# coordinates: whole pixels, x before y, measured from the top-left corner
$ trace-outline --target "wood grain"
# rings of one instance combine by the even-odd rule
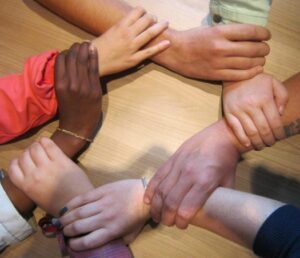
[[[111,81],[107,85],[108,93],[104,98],[105,117],[103,126],[91,148],[80,157],[80,165],[87,170],[90,177],[95,185],[99,185],[122,178],[136,178],[146,175],[152,175],[161,164],[179,147],[182,142],[196,132],[206,127],[219,118],[221,87],[209,83],[187,79],[154,64],[150,64],[139,71]],[[60,50],[68,47],[74,42],[92,38],[92,36],[60,19],[31,0],[20,1],[16,0],[0,0],[0,76],[20,72],[24,61],[28,57],[46,50],[56,48]],[[253,192],[298,204],[300,172],[300,138],[296,136],[261,152],[254,152],[247,154],[239,166],[237,176],[237,188],[244,191]],[[160,226],[154,230],[147,227],[131,247],[136,258],[152,258],[221,257],[255,257],[252,253],[244,248],[204,230],[192,227],[184,231]],[[283,80],[300,70],[300,0],[274,0],[268,26],[272,32],[273,37],[270,43],[272,51],[267,62],[266,71]],[[185,29],[200,25],[208,9],[208,0],[172,0],[172,4],[166,0],[157,1],[151,0],[130,0],[131,5],[141,5],[161,19],[168,19],[174,28]],[[17,246],[9,248],[1,255],[5,258],[60,257],[55,240],[46,239],[39,232]],[[0,146],[0,163],[3,168],[7,168],[10,160],[17,156],[24,148],[42,135],[50,135],[55,129],[57,122],[53,122],[41,128],[31,136],[15,142]]]

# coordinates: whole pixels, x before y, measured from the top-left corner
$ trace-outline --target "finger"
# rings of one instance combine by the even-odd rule
[[[277,80],[273,78],[273,93],[275,97],[276,104],[280,114],[283,115],[284,111],[285,108],[288,102],[288,92],[286,88],[282,83]]]
[[[77,67],[76,69],[78,73],[77,79],[79,83],[80,91],[89,92],[90,90],[88,81],[89,77],[88,71],[89,67],[89,51],[90,43],[86,42],[80,44],[77,57]]]
[[[95,215],[102,212],[102,210],[101,199],[100,199],[93,202],[83,205],[71,210],[64,215],[59,219],[60,222],[64,227],[78,220],[94,216]]]
[[[210,195],[212,191],[216,188],[216,184],[212,184],[210,187],[201,189],[195,185],[192,188],[186,195],[184,199],[182,201],[178,210],[176,218],[176,226],[181,229],[186,229],[188,226],[191,220],[196,214],[198,210],[202,207]]]
[[[102,187],[98,187],[98,188],[78,196],[77,196],[67,203],[66,206],[69,212],[77,208],[93,202],[95,202],[101,199],[105,194],[105,189]]]
[[[145,45],[151,40],[156,37],[168,28],[169,23],[167,21],[163,22],[157,23],[152,26],[146,30],[136,37],[134,41],[135,41],[137,47],[135,48],[138,49],[139,49]]]
[[[13,159],[15,160],[11,161],[8,172],[9,177],[14,184],[19,188],[23,185],[23,181],[25,177],[25,176],[21,168],[20,167],[17,159]]]
[[[101,246],[114,239],[116,237],[111,236],[106,229],[98,229],[98,230],[79,238],[74,238],[69,240],[69,245],[74,251],[78,251],[90,249],[95,248]]]
[[[141,17],[133,24],[132,24],[131,28],[135,36],[137,36],[143,32],[150,26],[157,22],[157,18],[155,16],[146,13]]]
[[[19,158],[18,161],[20,167],[23,172],[24,176],[26,177],[30,175],[36,168],[36,166],[33,161],[31,157],[30,153],[28,149],[26,149]]]
[[[270,52],[270,47],[264,42],[231,42],[231,43],[227,45],[229,46],[226,50],[227,55],[233,57],[246,57],[251,58],[251,57],[255,58],[259,57],[263,57],[267,56]]]
[[[98,213],[98,214],[81,219],[74,222],[64,227],[63,231],[65,236],[72,237],[77,236],[83,234],[89,233],[96,230],[104,227],[106,223],[108,222],[103,220],[103,216],[102,213]]]
[[[135,23],[136,21],[146,13],[145,9],[141,7],[136,7],[121,21],[121,25],[124,26],[128,27]]]
[[[43,147],[39,142],[35,142],[29,147],[29,151],[32,159],[36,166],[39,167],[44,166],[48,164],[49,158]]]
[[[163,205],[163,201],[162,194],[157,191],[155,191],[155,193],[152,199],[150,213],[153,220],[158,223],[161,221],[161,213]]]
[[[250,79],[259,74],[263,72],[263,67],[259,66],[244,70],[240,70],[228,69],[224,69],[216,71],[215,77],[217,77],[220,79],[218,80],[227,81],[240,81]]]
[[[248,113],[252,119],[255,125],[258,130],[260,136],[264,143],[268,146],[272,146],[276,141],[266,117],[264,114],[262,109],[250,109]]]
[[[161,166],[153,177],[150,181],[145,191],[144,196],[144,201],[146,204],[150,204],[154,195],[155,192],[158,186],[164,179],[168,174],[172,167],[172,164],[173,158],[170,158],[165,164]]]
[[[182,176],[177,183],[172,189],[164,201],[161,218],[161,223],[168,226],[172,226],[175,224],[176,216],[179,207],[186,194],[188,193],[191,188],[193,184],[189,179]]]
[[[66,159],[70,160],[69,159],[62,151],[52,140],[47,137],[42,137],[39,141],[39,142],[43,148],[48,157],[51,161],[55,161],[63,159],[62,158]]]
[[[77,57],[80,45],[81,44],[76,43],[72,45],[72,46],[68,52],[66,59],[66,68],[68,76],[70,83],[70,88],[75,91],[78,90],[79,85],[77,81]]]
[[[136,64],[137,64],[144,60],[149,58],[167,49],[170,45],[170,41],[168,40],[164,40],[152,46],[137,52],[133,56],[133,61],[134,59]]]
[[[270,126],[275,139],[280,140],[284,139],[285,137],[285,133],[283,127],[278,109],[274,101],[271,102],[266,104],[263,108],[263,112],[266,118],[268,123]]]
[[[270,39],[271,38],[271,34],[269,30],[263,27],[254,25],[246,24],[233,24],[231,25],[222,25],[217,27],[219,27],[219,31],[228,39],[234,41],[266,41]]]
[[[253,58],[243,57],[231,57],[229,58],[225,58],[224,60],[226,64],[226,68],[229,69],[238,69],[245,70],[258,66],[264,66],[266,61],[264,57],[257,57]],[[219,68],[223,68],[224,66],[224,64],[223,61]],[[221,60],[222,62],[222,59]]]
[[[57,84],[67,77],[66,74],[66,66],[65,61],[67,53],[66,49],[65,51],[62,52],[57,56],[55,64],[55,80],[56,86],[59,86],[59,84]]]
[[[102,89],[100,84],[99,75],[99,67],[98,52],[96,47],[92,44],[90,45],[89,54],[89,80],[91,85],[93,89],[97,90],[102,96]]]
[[[229,125],[233,131],[235,135],[238,139],[241,144],[246,147],[250,147],[251,145],[251,144],[250,140],[246,134],[244,129],[241,123],[237,117],[231,114],[227,114],[226,117],[226,119]]]
[[[246,133],[249,138],[254,149],[259,150],[263,149],[266,146],[261,138],[257,128],[256,127],[253,121],[247,114],[243,113],[238,116],[238,118],[240,121]]]

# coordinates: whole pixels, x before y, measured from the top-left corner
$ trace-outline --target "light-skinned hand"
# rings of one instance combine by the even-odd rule
[[[269,54],[270,48],[264,41],[269,40],[271,36],[269,31],[265,28],[259,26],[242,24],[234,24],[230,25],[223,25],[212,27],[198,27],[184,31],[179,31],[172,29],[167,30],[156,40],[161,40],[161,38],[166,38],[170,40],[171,44],[169,48],[160,54],[153,57],[154,61],[172,70],[188,77],[211,80],[233,81],[237,81],[249,79],[262,72],[265,61],[265,56]]]
[[[146,44],[168,28],[168,22],[157,22],[156,17],[147,13],[143,8],[138,7],[134,9],[118,23],[112,27],[101,36],[93,41],[93,43],[99,50],[99,61],[101,62],[100,71],[100,75],[102,76],[119,72],[135,66],[146,59],[166,49],[170,46],[170,40],[162,40],[151,46],[145,47]]]
[[[235,176],[235,170],[239,157],[239,152],[228,136],[227,130],[224,122],[220,123],[216,123],[198,133],[189,139],[164,163],[151,180],[146,190],[144,201],[147,204],[151,204],[151,215],[154,220],[169,226],[176,224],[179,228],[185,229],[198,210],[202,207],[209,196],[218,186],[233,187]]]
[[[60,209],[62,209],[66,203],[76,196],[92,190],[93,186],[85,174],[74,162],[69,159],[53,141],[44,137],[30,146],[21,154],[19,158],[13,160],[10,165],[8,172],[9,177],[13,183],[40,207],[53,216],[58,216]]]
[[[228,123],[241,143],[246,147],[253,146],[256,150],[260,150],[266,146],[271,146],[277,141],[286,138],[281,120],[281,116],[283,113],[288,100],[288,93],[286,87],[280,82],[270,75],[262,73],[249,80],[233,83],[224,83],[223,94],[223,104],[225,117]]]
[[[119,181],[102,186],[75,198],[66,204],[68,211],[64,216],[60,218],[60,222],[64,227],[64,234],[69,237],[74,237],[69,240],[70,247],[74,250],[84,250],[100,246],[114,239],[122,237],[126,243],[132,242],[141,230],[147,220],[150,216],[149,210],[149,206],[143,203],[144,188],[141,179],[137,180],[127,180]]]

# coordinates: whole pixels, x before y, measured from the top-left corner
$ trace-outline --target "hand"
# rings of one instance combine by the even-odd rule
[[[262,67],[265,63],[265,57],[269,52],[269,47],[266,43],[262,42],[270,39],[270,32],[266,29],[259,26],[238,24],[232,25],[222,25],[214,27],[204,28],[199,27],[185,31],[178,31],[169,29],[164,33],[163,37],[170,39],[172,45],[168,49],[153,58],[154,61],[172,70],[188,77],[211,80],[238,81],[248,79],[263,71]]]
[[[280,115],[281,116],[288,101],[288,92],[284,85],[268,74],[261,74],[249,80],[235,83],[224,84],[223,97],[224,114],[228,123],[231,127],[241,144],[247,147],[252,145],[256,150],[260,150],[266,146],[271,146],[278,140],[285,139],[285,135]]]
[[[154,220],[169,226],[176,224],[176,226],[183,229],[187,227],[192,218],[203,205],[212,192],[219,186],[232,187],[234,183],[235,170],[239,157],[239,153],[228,134],[228,129],[224,121],[216,123],[195,135],[185,142],[176,152],[157,172],[148,185],[144,198],[144,202],[151,205],[151,215]]]
[[[83,171],[74,163],[48,138],[43,138],[34,143],[24,151],[20,157],[11,162],[8,172],[9,177],[14,184],[39,206],[54,216],[58,216],[60,209],[63,208],[66,203],[76,196],[84,193],[94,188]]]
[[[59,111],[59,127],[70,131],[86,138],[93,138],[95,134],[102,116],[102,91],[99,79],[97,51],[95,47],[86,42],[81,44],[76,43],[67,51],[62,52],[57,58],[55,69],[55,88],[58,101]]]
[[[69,240],[69,244],[72,249],[76,251],[94,248],[102,245],[116,238],[122,237],[126,243],[133,241],[140,231],[149,217],[149,206],[143,205],[143,200],[144,188],[141,180],[124,180],[102,186],[83,195],[76,197],[67,204],[68,211],[64,216],[60,218],[60,222],[64,227],[64,234],[69,237],[79,236]]]
[[[138,7],[132,11],[116,25],[112,27],[100,37],[93,41],[93,44],[99,49],[100,63],[101,61],[100,72],[101,76],[110,74],[122,71],[135,66],[144,60],[168,48],[170,44],[170,40],[163,40],[150,47],[143,48],[148,42],[167,29],[169,23],[165,22],[156,23],[156,19],[154,16],[147,14],[144,9]]]

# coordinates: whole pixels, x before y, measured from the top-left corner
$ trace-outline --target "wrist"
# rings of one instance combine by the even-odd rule
[[[5,176],[1,181],[1,186],[2,184],[3,189],[6,193],[7,196],[16,209],[21,215],[23,217],[26,219],[31,217],[33,212],[36,207],[32,200],[30,199],[19,189],[10,181],[9,177]]]
[[[169,28],[164,31],[157,37],[148,44],[147,46],[151,46],[163,40],[169,40],[170,42],[171,43],[169,48],[162,52],[152,57],[151,60],[161,65],[167,66],[167,63],[171,60],[166,59],[166,55],[168,55],[169,56],[172,51],[177,48],[177,35],[178,31],[174,30],[176,29]]]
[[[237,159],[239,159],[242,154],[251,150],[252,150],[252,146],[247,148],[245,146],[241,145],[225,119],[221,119],[216,123],[214,124],[222,134],[222,138],[228,149],[232,151]]]
[[[87,146],[89,143],[81,139],[75,137],[71,135],[66,134],[60,131],[55,131],[55,132],[51,137],[51,138],[55,143],[67,156],[71,158],[74,156]]]

